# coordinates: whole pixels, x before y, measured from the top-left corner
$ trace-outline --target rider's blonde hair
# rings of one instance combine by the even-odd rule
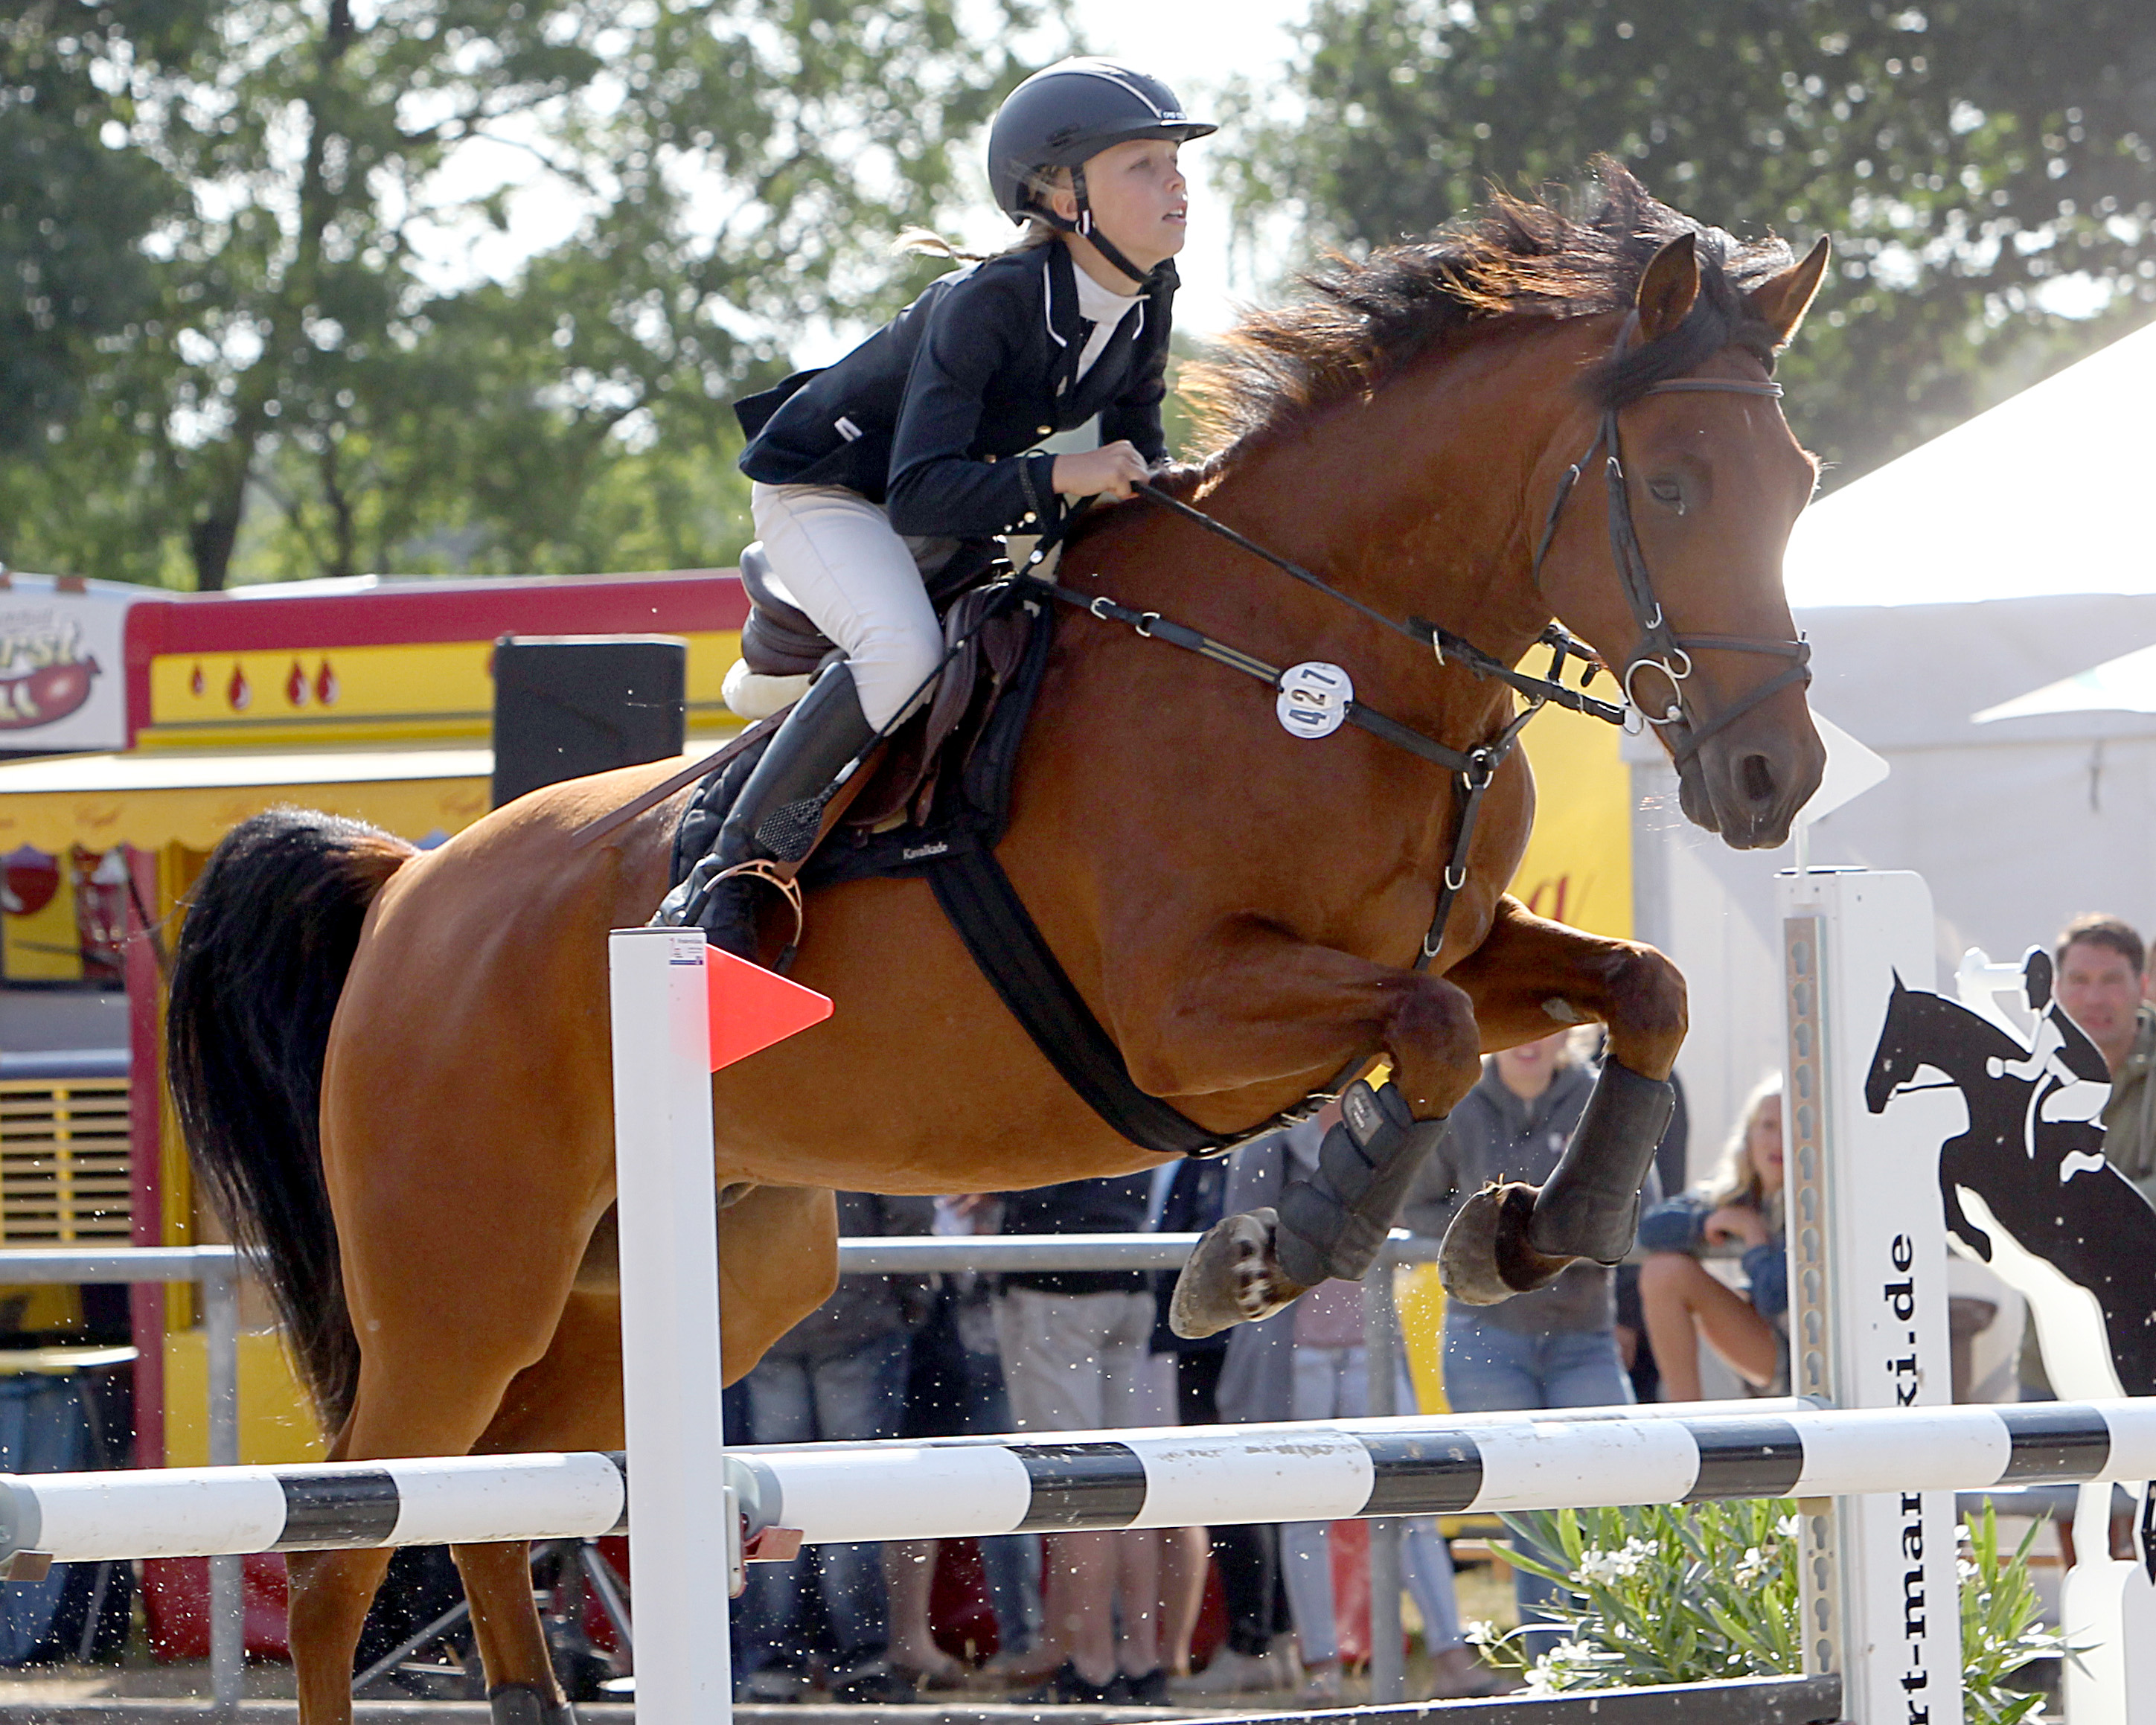
[[[916,225],[904,227],[893,241],[893,250],[902,254],[938,255],[956,262],[982,262],[986,259],[1036,249],[1057,239],[1059,230],[1037,217],[1029,218],[1019,236],[997,253],[983,254],[961,250],[932,229]],[[1031,172],[1024,177],[1028,191],[1044,200],[1058,190],[1069,190],[1072,182],[1069,168],[1056,167]]]

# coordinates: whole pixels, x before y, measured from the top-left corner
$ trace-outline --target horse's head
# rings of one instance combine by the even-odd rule
[[[1889,1005],[1872,1061],[1865,1081],[1865,1099],[1869,1112],[1881,1113],[1897,1090],[1914,1079],[1924,1062],[1913,1034],[1914,997],[1895,973]]]
[[[1816,477],[1774,401],[1771,360],[1795,331],[1825,270],[1825,242],[1799,262],[1779,240],[1743,244],[1661,205],[1620,164],[1598,162],[1602,198],[1584,221],[1549,204],[1505,197],[1428,239],[1332,261],[1296,304],[1246,314],[1210,360],[1184,368],[1179,387],[1211,434],[1206,460],[1168,483],[1386,614],[1428,617],[1499,657],[1521,657],[1555,615],[1594,647],[1671,749],[1687,815],[1740,849],[1778,845],[1820,778],[1825,757],[1804,700],[1808,672],[1780,583],[1783,547]],[[1486,728],[1504,694],[1478,684]],[[1406,685],[1373,684],[1401,711]],[[1366,668],[1385,643],[1358,649]],[[1395,663],[1425,668],[1394,644]]]
[[[1766,274],[1754,262],[1746,285],[1724,264],[1733,243],[1688,228],[1662,244],[1639,275],[1631,309],[1608,319],[1605,355],[1582,379],[1597,431],[1586,462],[1578,462],[1587,416],[1573,417],[1537,474],[1543,495],[1555,497],[1536,569],[1543,598],[1558,617],[1596,646],[1644,721],[1656,726],[1678,771],[1683,813],[1738,849],[1776,847],[1820,782],[1825,755],[1805,703],[1808,649],[1798,639],[1781,582],[1784,543],[1815,486],[1815,466],[1789,432],[1769,375],[1774,353],[1793,336],[1820,282],[1829,249],[1823,238],[1804,258]]]

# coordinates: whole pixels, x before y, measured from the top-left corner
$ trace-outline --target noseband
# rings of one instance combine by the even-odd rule
[[[1563,475],[1553,498],[1532,560],[1532,579],[1539,591],[1543,565],[1568,500],[1598,449],[1604,450],[1609,536],[1622,592],[1641,633],[1618,681],[1626,707],[1645,724],[1666,729],[1672,761],[1681,768],[1694,758],[1703,744],[1784,688],[1811,681],[1810,645],[1806,640],[1702,634],[1679,635],[1667,625],[1636,531],[1624,465],[1618,408],[1604,409],[1595,438]],[[1692,650],[1734,651],[1787,659],[1790,663],[1710,716],[1686,686],[1693,672]],[[1776,382],[1714,378],[1675,378],[1650,384],[1643,393],[1717,393],[1779,398],[1784,390]],[[1676,699],[1658,717],[1639,700],[1635,680],[1643,670],[1658,670],[1668,679]],[[1638,331],[1638,313],[1627,317],[1610,356],[1613,362],[1627,350]]]

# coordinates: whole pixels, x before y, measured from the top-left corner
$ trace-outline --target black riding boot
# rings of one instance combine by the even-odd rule
[[[755,873],[727,872],[758,861],[793,865],[805,858],[816,844],[826,803],[845,772],[876,735],[862,712],[850,665],[840,660],[825,669],[774,733],[730,810],[714,846],[662,905],[659,921],[692,922],[704,929],[711,943],[753,963],[758,953],[758,899],[767,883]]]

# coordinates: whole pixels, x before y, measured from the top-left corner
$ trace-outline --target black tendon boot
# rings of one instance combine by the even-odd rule
[[[825,805],[847,769],[876,734],[863,714],[850,665],[840,660],[828,666],[773,734],[721,826],[715,845],[662,904],[657,921],[701,925],[711,943],[752,963],[758,955],[758,900],[767,886],[794,897],[791,884],[759,870],[758,865],[795,864],[808,857],[819,835]]]
[[[491,1687],[488,1692],[491,1725],[576,1725],[576,1714],[568,1702],[552,1699],[536,1685],[517,1683]]]
[[[1441,1138],[1446,1122],[1414,1120],[1403,1094],[1389,1082],[1376,1091],[1358,1081],[1342,1096],[1342,1120],[1326,1132],[1315,1174],[1289,1184],[1278,1207],[1225,1218],[1200,1241],[1179,1276],[1171,1304],[1170,1327],[1184,1337],[1199,1338],[1237,1322],[1265,1317],[1327,1278],[1360,1281],[1375,1260],[1414,1175]]]
[[[1613,1059],[1605,1063],[1577,1128],[1553,1173],[1540,1189],[1516,1182],[1493,1184],[1466,1200],[1447,1230],[1440,1261],[1441,1280],[1449,1296],[1469,1304],[1490,1305],[1547,1285],[1575,1259],[1612,1265],[1622,1260],[1635,1240],[1640,1189],[1674,1111],[1674,1089],[1668,1081],[1646,1079]]]

